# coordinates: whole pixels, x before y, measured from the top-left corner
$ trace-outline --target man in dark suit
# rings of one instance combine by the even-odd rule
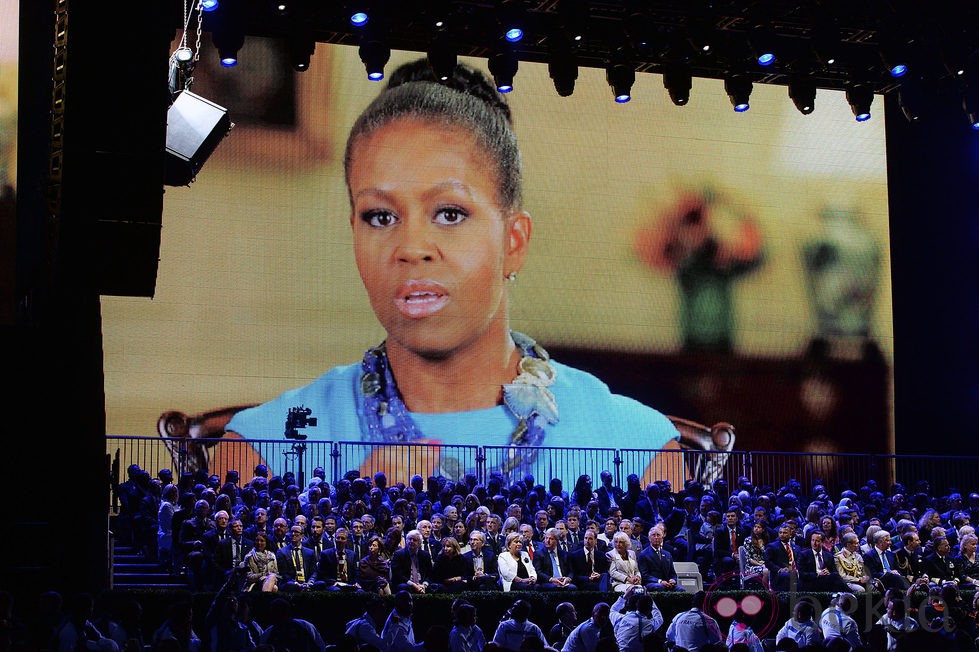
[[[429,554],[433,559],[441,549],[441,545],[440,540],[433,535],[433,527],[432,522],[426,519],[422,519],[417,522],[416,529],[422,534],[421,545],[421,549]]]
[[[894,552],[897,566],[901,573],[909,582],[913,582],[925,574],[923,563],[923,556],[921,552],[920,538],[916,529],[907,531],[902,536],[902,548]]]
[[[636,502],[634,518],[639,518],[648,523],[655,523],[659,521],[660,496],[660,489],[657,484],[651,483],[645,488],[644,495]]]
[[[416,529],[408,532],[405,538],[406,546],[395,551],[391,558],[391,585],[394,593],[405,590],[413,594],[427,593],[430,581],[433,564],[431,555],[421,549],[422,534]]]
[[[568,556],[573,582],[580,590],[603,591],[609,590],[609,562],[604,550],[599,548],[600,542],[592,529],[586,529],[583,534],[582,547],[571,552]]]
[[[496,557],[486,544],[485,535],[481,530],[475,530],[470,535],[469,542],[471,549],[463,554],[467,567],[467,579],[470,586],[480,590],[493,590],[498,588],[498,574]]]
[[[823,545],[824,538],[821,532],[814,529],[810,534],[810,544],[808,548],[800,552],[797,560],[801,589],[806,591],[823,592],[845,592],[849,590],[846,584],[840,576],[836,567],[834,556],[826,550]]]
[[[580,511],[576,509],[570,509],[567,514],[565,520],[567,528],[566,540],[570,551],[576,550],[582,547],[583,543],[580,515]]]
[[[936,540],[933,552],[925,556],[923,560],[923,567],[925,572],[933,584],[940,585],[946,582],[950,582],[957,581],[956,569],[952,561],[951,546],[947,538],[942,537]]]
[[[740,523],[738,510],[729,509],[724,515],[725,523],[715,529],[713,540],[713,564],[716,577],[726,573],[737,572],[739,549],[750,531]]]
[[[291,531],[291,544],[276,550],[276,561],[279,573],[282,579],[279,585],[280,591],[291,592],[304,591],[324,588],[324,583],[316,579],[317,565],[314,553],[311,549],[302,546],[303,530],[301,526],[292,526]]]
[[[219,586],[228,579],[228,575],[233,569],[241,566],[244,562],[244,557],[253,548],[253,542],[243,537],[243,522],[239,519],[233,519],[228,526],[229,536],[217,544],[214,557],[214,570],[213,585]]]
[[[310,522],[310,535],[303,540],[303,546],[313,550],[315,557],[318,563],[323,551],[327,548],[332,547],[334,543],[325,539],[323,535],[325,530],[324,519],[319,516],[314,516]]]
[[[537,589],[545,591],[562,590],[574,590],[578,588],[572,583],[571,568],[566,554],[559,546],[559,534],[556,528],[548,528],[545,532],[543,542],[534,557],[533,562],[537,575]]]
[[[492,514],[487,518],[486,529],[486,546],[494,555],[498,556],[505,548],[505,536],[501,533],[502,525],[502,521],[500,516],[496,514]]]
[[[778,532],[778,539],[768,544],[765,549],[765,562],[770,574],[770,581],[772,588],[778,591],[785,591],[794,587],[798,578],[797,558],[800,551],[792,544],[792,528],[787,524],[783,523]]]
[[[874,545],[864,556],[864,565],[865,573],[871,577],[880,580],[885,588],[896,588],[905,592],[910,586],[908,579],[903,576],[898,568],[895,554],[889,550],[891,542],[890,533],[884,530],[878,530],[873,537]]]
[[[285,518],[279,517],[273,522],[272,533],[269,539],[269,549],[276,551],[285,547],[290,547],[291,541],[290,526]]]
[[[661,523],[650,529],[648,536],[650,545],[639,554],[637,559],[640,573],[643,583],[647,590],[654,591],[664,591],[683,590],[678,586],[676,573],[674,568],[672,556],[663,546],[665,535],[665,529]]]
[[[323,550],[319,559],[316,576],[318,580],[324,583],[324,588],[331,590],[359,591],[361,588],[358,582],[357,572],[358,568],[354,551],[349,548],[349,531],[345,528],[340,528],[335,532],[334,539],[335,546]]]
[[[603,516],[608,514],[612,506],[619,507],[624,493],[620,487],[613,485],[613,477],[610,471],[604,469],[600,476],[601,486],[595,491],[600,511]]]

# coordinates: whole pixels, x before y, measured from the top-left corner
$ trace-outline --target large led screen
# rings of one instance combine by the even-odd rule
[[[819,90],[813,114],[801,115],[782,86],[755,84],[748,112],[734,112],[721,80],[695,79],[687,106],[673,106],[658,74],[638,74],[630,103],[615,103],[603,69],[581,69],[572,97],[558,96],[544,64],[521,62],[509,101],[524,163],[524,208],[533,216],[529,255],[510,291],[512,328],[532,336],[560,362],[591,371],[615,390],[672,415],[707,424],[730,422],[737,432],[736,450],[892,452],[892,379],[893,341],[883,109],[877,97],[871,121],[856,122],[842,92]],[[235,125],[189,186],[166,188],[159,270],[154,298],[103,298],[107,434],[156,437],[160,415],[174,410],[191,415],[219,408],[265,402],[338,366],[354,363],[385,338],[356,268],[342,158],[346,135],[360,112],[384,85],[368,81],[356,47],[318,44],[308,72],[294,73],[273,42],[250,38],[235,69],[210,64],[214,51],[204,52],[191,90],[226,108]],[[296,451],[288,448],[265,461],[280,470]],[[396,51],[386,70],[422,55]],[[331,435],[307,426],[310,443]],[[463,59],[485,71],[486,59]],[[292,445],[280,430],[267,435]],[[616,447],[607,439],[594,447]]]

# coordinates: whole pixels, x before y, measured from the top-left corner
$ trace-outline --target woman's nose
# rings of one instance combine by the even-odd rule
[[[434,234],[429,224],[424,220],[405,219],[400,226],[396,254],[398,260],[404,262],[422,262],[434,260],[437,255],[438,249],[434,239]]]

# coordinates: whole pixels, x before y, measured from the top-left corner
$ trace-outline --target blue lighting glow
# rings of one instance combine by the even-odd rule
[[[978,121],[973,122],[971,126],[972,129],[975,130],[979,131],[979,120],[976,120]]]
[[[620,94],[615,96],[615,102],[620,103],[628,103],[631,99],[631,94]]]
[[[368,79],[371,81],[381,81],[384,77],[384,72],[372,72],[368,74]]]
[[[763,53],[757,57],[757,61],[759,65],[764,66],[768,66],[775,62],[776,56],[772,53]]]
[[[739,113],[747,111],[750,107],[750,103],[745,102],[734,105],[734,111]]]
[[[855,119],[859,122],[863,122],[868,120],[872,117],[870,112],[866,112],[864,113],[860,113],[856,115]]]
[[[216,10],[219,4],[218,0],[201,0],[200,6],[202,10],[206,12],[210,12]]]
[[[237,57],[227,56],[221,58],[221,65],[225,67],[233,67],[237,65],[238,61]]]
[[[904,76],[907,72],[908,68],[906,64],[898,64],[890,68],[890,74],[896,78]]]
[[[508,84],[504,84],[499,86],[498,85],[497,90],[501,93],[508,93],[512,91],[513,90],[513,86]]]
[[[365,25],[368,21],[368,15],[363,12],[358,12],[350,15],[350,21],[353,26],[358,27]]]
[[[521,40],[524,34],[522,29],[517,27],[509,28],[505,33],[505,37],[507,41],[512,42],[517,42]]]

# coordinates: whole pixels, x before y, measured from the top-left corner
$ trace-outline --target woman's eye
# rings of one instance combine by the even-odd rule
[[[361,213],[361,219],[370,226],[377,228],[381,228],[389,226],[397,222],[397,218],[392,212],[385,210],[371,210]]]
[[[461,223],[468,217],[468,213],[467,213],[461,209],[453,207],[447,207],[438,210],[435,217],[435,222],[439,224],[448,225],[452,225]]]

